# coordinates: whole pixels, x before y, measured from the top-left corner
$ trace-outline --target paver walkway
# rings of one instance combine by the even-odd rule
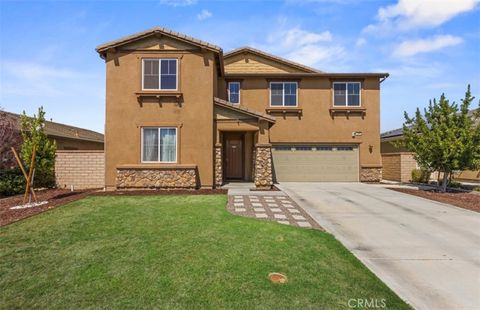
[[[278,195],[278,191],[275,195],[268,196],[251,194],[252,195],[229,195],[227,208],[230,212],[238,215],[273,221],[283,224],[309,228],[322,229],[318,223],[314,220],[301,208],[291,199],[285,195]]]

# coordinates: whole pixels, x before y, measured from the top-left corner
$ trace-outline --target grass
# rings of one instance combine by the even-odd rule
[[[0,228],[0,308],[193,308],[304,308],[331,309],[348,308],[348,300],[352,298],[371,299],[385,299],[388,308],[398,309],[409,308],[393,292],[369,271],[349,252],[329,234],[314,230],[304,229],[232,215],[225,210],[226,196],[222,195],[198,196],[89,197],[17,223]],[[267,276],[271,272],[282,272],[288,276],[288,283],[283,285],[269,283]]]

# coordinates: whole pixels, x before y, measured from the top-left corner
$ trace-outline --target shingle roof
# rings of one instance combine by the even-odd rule
[[[127,36],[105,43],[97,46],[96,51],[101,54],[107,50],[114,47],[128,43],[149,36],[153,34],[160,34],[178,39],[219,53],[223,50],[218,46],[186,35],[166,28],[160,27],[155,27],[150,29]]]
[[[214,104],[223,107],[242,113],[262,119],[266,120],[272,123],[275,123],[275,118],[267,114],[256,111],[243,106],[238,105],[216,97],[214,97]]]
[[[100,133],[90,130],[58,123],[50,121],[45,121],[44,131],[47,136],[51,136],[67,138],[81,140],[97,142],[104,143],[104,135]],[[15,120],[15,125],[19,131],[21,126],[20,121],[20,117],[21,115],[9,112],[5,112],[1,111],[0,114],[4,113],[10,116]]]
[[[392,130],[381,133],[381,139],[387,139],[391,140],[393,138],[399,137],[403,136],[403,128],[399,128]],[[474,114],[480,109],[473,109],[469,111],[468,114],[470,117],[474,117]],[[476,118],[475,120],[475,124],[480,124],[480,118]]]
[[[228,52],[224,53],[224,59],[228,58],[241,53],[247,53],[247,52],[259,55],[260,56],[265,57],[278,62],[312,73],[319,73],[324,72],[314,68],[301,64],[286,59],[266,52],[251,47],[245,46],[247,47],[241,47]]]
[[[381,134],[381,139],[393,138],[394,137],[399,137],[403,135],[403,128],[400,128],[392,130],[382,133]]]

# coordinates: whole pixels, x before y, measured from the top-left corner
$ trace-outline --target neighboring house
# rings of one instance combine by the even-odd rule
[[[220,47],[162,28],[155,28],[101,45],[95,49],[106,62],[106,170],[105,180],[107,189],[126,188],[213,188],[229,181],[252,181],[259,187],[270,187],[276,181],[379,181],[382,177],[380,146],[380,83],[387,77],[388,73],[327,73],[248,47],[240,48],[224,54]]]
[[[71,126],[50,121],[45,121],[44,131],[50,140],[56,142],[58,150],[103,150],[104,140],[103,134],[93,131],[81,128]],[[21,126],[20,115],[18,114],[8,112],[0,111],[0,117],[3,121],[7,121],[12,124],[13,130],[7,146],[2,147],[2,150],[0,168],[14,165],[17,166],[9,147],[13,146],[18,149],[20,148],[21,140]]]
[[[403,128],[392,130],[381,134],[381,151],[383,167],[383,179],[387,180],[403,182],[407,182],[411,181],[411,176],[412,170],[419,168],[414,157],[414,153],[402,146],[396,146],[395,143],[403,139]],[[472,182],[480,182],[480,170],[474,171],[467,170],[454,174],[454,179],[461,181]],[[470,115],[476,110],[469,111]]]

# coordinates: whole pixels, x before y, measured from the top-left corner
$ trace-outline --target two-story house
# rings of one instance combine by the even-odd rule
[[[387,77],[388,73],[327,73],[248,47],[240,48],[224,54],[220,47],[164,28],[155,28],[98,46],[96,50],[106,62],[106,124],[105,128],[106,188],[213,188],[229,181],[253,181],[259,187],[270,187],[276,181],[376,181],[381,179],[382,170],[380,150],[380,83]]]

